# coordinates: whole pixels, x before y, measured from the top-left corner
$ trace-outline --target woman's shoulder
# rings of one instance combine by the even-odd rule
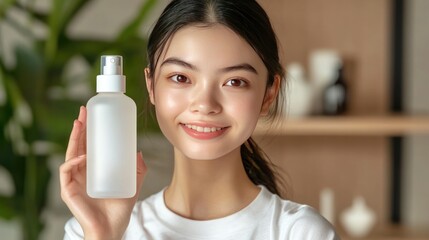
[[[324,223],[328,221],[320,215],[317,210],[312,207],[308,205],[295,202],[291,200],[282,199],[277,195],[273,194],[273,204],[275,208],[275,212],[278,212],[279,221],[307,222],[312,223]]]
[[[311,206],[280,198],[278,195],[270,193],[266,189],[268,195],[270,196],[271,206],[271,220],[278,228],[280,232],[278,236],[284,236],[287,238],[279,238],[282,239],[339,239],[333,226]]]

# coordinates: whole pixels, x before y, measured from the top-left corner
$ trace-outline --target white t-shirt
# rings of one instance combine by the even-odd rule
[[[180,216],[168,209],[165,204],[162,191],[151,196],[145,200],[136,203],[132,213],[129,225],[122,239],[167,240],[241,240],[284,240],[288,239],[299,240],[334,240],[339,239],[330,223],[309,206],[299,204],[283,199],[267,190],[264,186],[260,186],[261,190],[257,197],[245,208],[231,215],[218,219],[202,221],[191,220]],[[65,240],[83,239],[83,232],[78,222],[73,217],[65,224]]]

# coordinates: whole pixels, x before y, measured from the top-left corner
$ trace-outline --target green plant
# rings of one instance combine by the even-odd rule
[[[85,79],[93,82],[98,69],[100,54],[121,54],[126,62],[124,71],[127,76],[127,94],[136,101],[140,113],[143,109],[146,91],[143,82],[143,69],[146,65],[145,54],[146,39],[139,36],[138,31],[145,18],[156,2],[155,0],[145,0],[136,16],[122,29],[114,40],[71,39],[67,34],[67,30],[75,16],[91,2],[90,0],[51,0],[51,11],[45,13],[36,11],[31,5],[23,5],[22,1],[2,0],[0,4],[0,23],[11,26],[23,36],[30,44],[25,46],[16,44],[13,50],[15,64],[8,64],[5,59],[3,42],[5,35],[0,32],[0,167],[6,169],[13,181],[14,191],[12,195],[0,194],[0,217],[6,219],[18,218],[22,224],[23,239],[37,239],[44,225],[40,215],[46,206],[47,188],[51,176],[48,166],[49,156],[56,152],[64,152],[73,120],[76,116],[79,105],[85,104],[83,100],[55,96],[52,92],[64,91],[67,86],[67,68],[73,60],[80,59],[87,63],[91,70],[86,74]],[[11,9],[21,12],[30,19],[27,24],[20,23],[7,14]],[[47,30],[44,37],[36,37],[32,30],[33,23],[42,24]],[[156,130],[156,124],[152,120],[146,128]],[[52,147],[41,149],[40,145]],[[146,126],[140,125],[139,131]]]

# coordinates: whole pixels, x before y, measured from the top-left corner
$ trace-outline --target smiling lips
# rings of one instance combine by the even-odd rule
[[[187,134],[194,138],[202,140],[207,140],[212,139],[218,137],[224,133],[228,128],[229,127],[205,127],[197,125],[187,124],[181,124],[182,127]]]

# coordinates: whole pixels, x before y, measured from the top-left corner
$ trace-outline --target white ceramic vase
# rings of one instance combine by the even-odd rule
[[[376,220],[375,213],[367,206],[363,197],[356,197],[353,201],[353,203],[351,207],[347,209],[342,213],[340,217],[340,221],[346,232],[348,234],[352,237],[359,238],[367,236],[375,224]]]

